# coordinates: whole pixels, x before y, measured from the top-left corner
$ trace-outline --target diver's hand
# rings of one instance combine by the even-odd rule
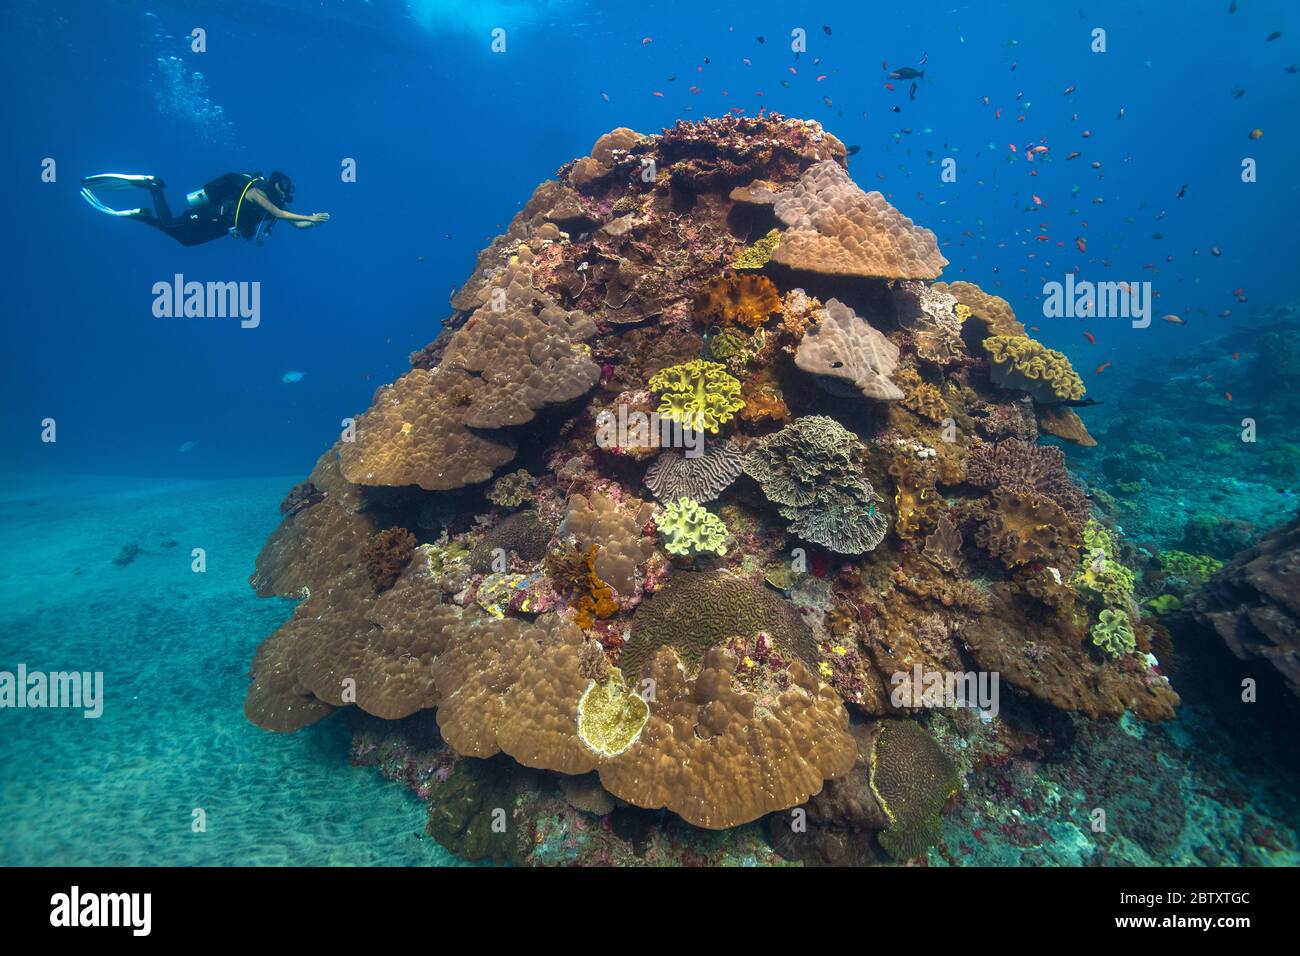
[[[329,221],[330,217],[330,214],[325,212],[318,212],[310,215],[308,218],[312,223],[321,223]]]

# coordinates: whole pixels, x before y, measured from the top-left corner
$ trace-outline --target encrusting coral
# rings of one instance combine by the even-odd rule
[[[1028,338],[1006,302],[967,282],[932,283],[946,264],[935,237],[847,176],[845,145],[815,122],[768,114],[679,123],[655,136],[617,128],[541,186],[479,256],[439,333],[288,495],[250,581],[259,593],[300,600],[292,616],[262,643],[252,663],[245,714],[267,730],[296,731],[348,706],[383,721],[418,721],[455,762],[443,782],[456,807],[433,807],[429,830],[473,851],[510,859],[534,846],[530,830],[499,839],[470,818],[484,807],[511,806],[526,787],[546,787],[575,815],[671,810],[678,828],[734,829],[771,814],[764,831],[789,859],[820,855],[782,822],[802,806],[827,848],[852,831],[825,859],[908,860],[937,852],[939,816],[962,784],[951,759],[985,732],[1035,737],[1026,715],[1053,709],[1095,717],[1171,718],[1179,700],[1149,651],[1159,636],[1134,604],[1135,577],[1057,449],[1037,446],[1039,432],[1093,442],[1069,403],[1083,394],[1069,361]],[[1295,681],[1281,551],[1273,548],[1214,576],[1204,611],[1240,654],[1269,658]],[[973,665],[1017,690],[1007,718],[949,721],[927,702],[918,720],[899,720],[890,692],[899,673],[964,671]],[[1211,566],[1167,553],[1165,570],[1199,578]]]

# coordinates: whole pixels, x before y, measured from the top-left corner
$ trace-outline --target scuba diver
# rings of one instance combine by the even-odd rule
[[[220,176],[187,195],[187,210],[173,217],[164,195],[165,182],[151,175],[101,174],[82,179],[81,195],[93,208],[110,215],[126,217],[160,230],[186,246],[199,245],[227,235],[255,242],[260,246],[276,220],[290,221],[296,228],[307,229],[329,220],[329,214],[320,212],[305,216],[289,212],[284,208],[293,200],[294,186],[288,175],[277,171],[265,177],[260,173],[230,173]],[[136,188],[149,190],[154,211],[140,208],[118,210],[110,207],[96,196],[96,191],[113,191]]]

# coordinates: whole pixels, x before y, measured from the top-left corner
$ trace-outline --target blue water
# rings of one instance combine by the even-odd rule
[[[1117,320],[1043,320],[1037,338],[1069,354],[1098,400],[1160,402],[1128,391],[1139,371],[1223,333],[1256,310],[1300,302],[1294,247],[1300,192],[1294,173],[1300,93],[1300,18],[1289,0],[1163,2],[823,4],[813,13],[773,1],[735,5],[318,0],[8,1],[0,13],[0,71],[8,228],[0,303],[6,342],[0,353],[0,665],[104,670],[112,702],[101,721],[58,712],[0,714],[0,863],[435,863],[451,858],[419,833],[424,808],[368,771],[346,767],[347,723],[336,719],[291,737],[263,734],[239,711],[252,649],[291,612],[287,602],[256,600],[244,582],[284,494],[380,385],[402,374],[408,353],[432,340],[477,255],[545,177],[616,125],[653,133],[679,120],[761,108],[817,119],[858,152],[849,162],[856,179],[938,234],[950,263],[945,279],[967,278],[1008,298],[1027,325],[1039,314],[1042,282],[1078,268],[1080,278],[1154,282],[1157,312],[1187,319],[1136,330]],[[294,177],[297,212],[329,211],[329,224],[300,233],[281,224],[262,247],[229,239],[185,249],[155,231],[93,212],[77,195],[81,175],[133,171],[164,177],[174,210],[187,192],[226,170],[275,170]],[[188,279],[261,282],[261,322],[153,317],[153,285],[180,273]],[[915,100],[885,72],[925,61]],[[188,551],[206,547],[210,570],[192,574]],[[125,568],[110,561],[133,542],[144,551]],[[189,832],[194,807],[208,810],[208,833]],[[791,29],[807,31],[807,53],[790,51]],[[1241,182],[1242,159],[1257,160],[1258,182]],[[957,159],[957,182],[939,180],[944,158]],[[207,52],[192,52],[190,31],[206,30]],[[1106,30],[1106,53],[1089,50],[1095,27]],[[44,419],[57,422],[57,442],[41,441]],[[506,30],[506,52],[491,51],[495,28]],[[357,182],[341,179],[344,160],[356,160]],[[55,181],[41,181],[44,160],[54,160]]]

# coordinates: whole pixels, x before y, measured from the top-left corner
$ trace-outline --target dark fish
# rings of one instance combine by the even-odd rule
[[[901,113],[901,107],[896,105],[891,107],[891,111],[897,113]]]
[[[1296,74],[1300,69],[1297,65],[1291,64],[1284,68],[1285,72],[1289,74]]]
[[[824,24],[823,30],[826,35],[832,35],[832,30],[830,26]]]
[[[1246,92],[1244,88],[1237,87],[1231,90],[1231,94],[1234,100],[1238,100],[1244,96]]]
[[[1265,38],[1267,43],[1276,40],[1282,36],[1282,31],[1274,31]]]
[[[761,36],[757,36],[756,39],[758,43],[763,44],[765,43],[765,37]]]
[[[909,100],[915,100],[916,96],[917,86],[917,82],[913,81],[910,85],[909,92]]]
[[[859,153],[861,148],[860,145],[849,145],[846,151],[849,156],[855,155]]]
[[[1176,198],[1180,199],[1183,198],[1188,188],[1188,184],[1183,184],[1179,190]]]
[[[923,78],[925,70],[918,71],[910,67],[905,67],[892,71],[889,75],[891,79],[909,80]]]
[[[1072,407],[1087,407],[1102,404],[1102,402],[1091,398],[1085,398],[1081,399],[1060,401],[1061,405]]]
[[[1228,10],[1228,14],[1234,14],[1237,10],[1237,5],[1236,0],[1231,0]]]

